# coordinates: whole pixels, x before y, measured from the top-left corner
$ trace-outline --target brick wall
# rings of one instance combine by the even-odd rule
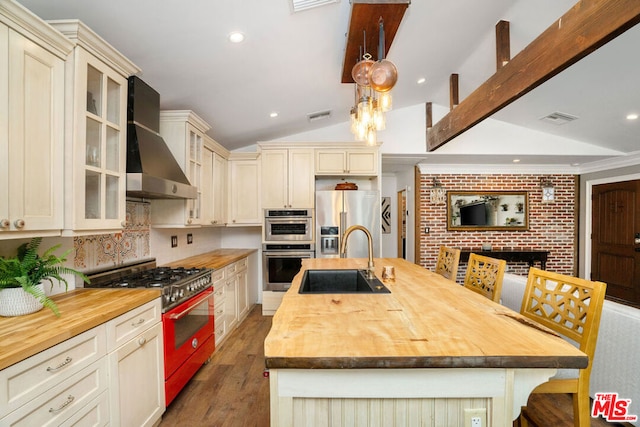
[[[577,208],[578,204],[577,179],[576,175],[525,175],[507,174],[485,175],[423,174],[420,177],[420,212],[417,225],[417,238],[420,244],[420,252],[417,263],[425,268],[434,269],[440,245],[462,248],[478,249],[484,244],[490,244],[493,249],[521,249],[544,250],[550,251],[546,269],[564,274],[574,275],[577,271],[576,257],[577,247]],[[430,199],[430,191],[434,177],[441,182],[447,191],[528,191],[529,215],[529,231],[504,230],[496,231],[447,231],[447,203],[433,204]],[[550,180],[555,188],[555,200],[551,202],[542,202],[542,193],[540,183],[542,178]],[[507,272],[527,276],[529,266],[525,263],[508,263]],[[462,281],[467,266],[461,263],[458,275],[458,281]],[[429,233],[425,233],[425,227],[429,227]]]

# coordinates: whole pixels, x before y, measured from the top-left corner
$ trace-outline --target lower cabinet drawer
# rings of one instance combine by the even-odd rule
[[[85,332],[0,371],[0,396],[0,417],[1,417],[27,403],[42,399],[36,397],[75,374],[106,355],[105,326],[101,325]]]
[[[104,356],[98,361],[70,377],[33,400],[10,413],[0,420],[0,425],[10,427],[29,427],[33,426],[46,427],[61,425],[81,410],[101,393],[107,391],[107,360]],[[106,413],[102,417],[109,417]]]
[[[128,341],[155,324],[161,319],[161,299],[157,298],[118,317],[108,322],[107,323],[107,352],[111,352]]]
[[[108,392],[104,391],[96,398],[87,404],[61,425],[61,427],[89,427],[106,426],[110,425],[109,412],[109,401]]]
[[[224,339],[227,333],[226,322],[225,306],[224,301],[217,301],[214,307],[214,321],[215,343],[217,348],[218,344]]]

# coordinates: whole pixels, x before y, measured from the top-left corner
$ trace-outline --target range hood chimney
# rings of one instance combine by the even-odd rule
[[[195,199],[197,195],[197,188],[191,185],[163,139],[159,134],[160,102],[160,95],[137,76],[131,76],[128,83],[127,130],[127,196],[139,198],[160,199]]]

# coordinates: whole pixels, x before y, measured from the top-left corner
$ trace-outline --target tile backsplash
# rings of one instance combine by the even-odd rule
[[[126,227],[122,232],[107,234],[74,237],[74,246],[75,252],[74,267],[88,273],[151,258],[150,249],[150,204],[145,202],[134,202],[128,201],[126,205]]]

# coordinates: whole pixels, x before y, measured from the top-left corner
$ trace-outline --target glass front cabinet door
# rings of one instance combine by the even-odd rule
[[[67,154],[65,164],[66,182],[68,186],[66,206],[72,206],[65,219],[65,232],[69,232],[122,229],[126,224],[126,131],[127,77],[139,70],[107,44],[89,45],[89,40],[83,41],[81,37],[91,31],[78,21],[59,24],[65,29],[64,33],[78,43],[74,49],[73,58],[67,64],[67,75],[72,76],[73,82],[68,85],[74,93],[69,95],[73,102],[72,121],[68,121],[67,134]],[[92,37],[90,42],[99,43],[99,37]],[[84,31],[77,31],[81,26]]]

